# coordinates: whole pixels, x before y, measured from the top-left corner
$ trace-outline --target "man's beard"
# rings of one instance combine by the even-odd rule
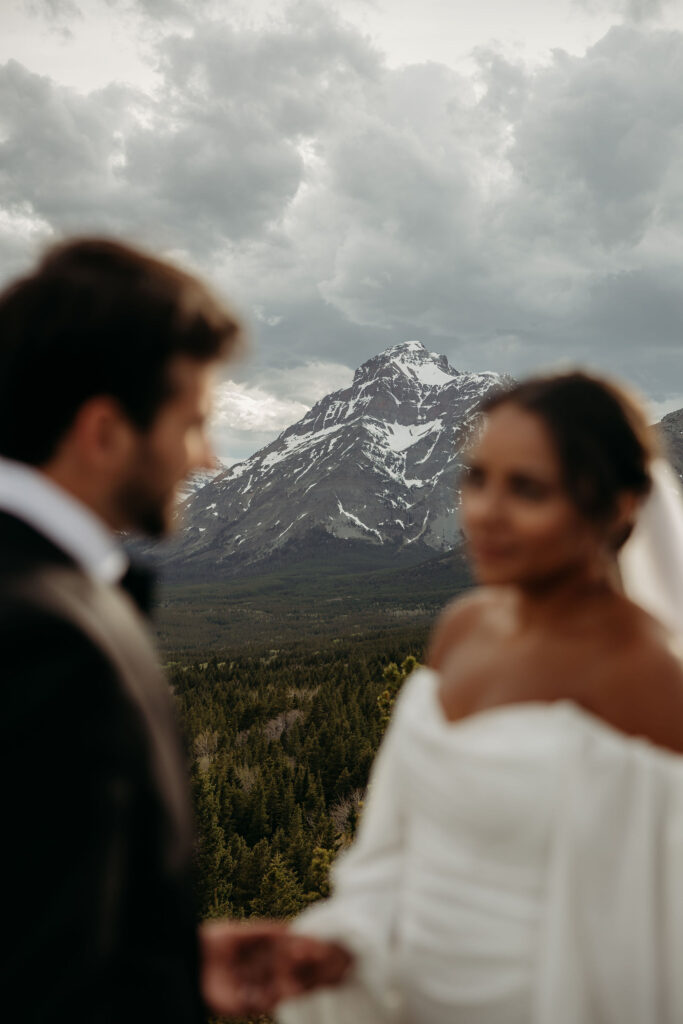
[[[166,503],[152,500],[145,500],[145,496],[139,494],[129,493],[126,497],[125,513],[127,520],[136,532],[140,532],[151,538],[160,539],[166,536],[171,530],[170,514]]]
[[[122,519],[136,532],[140,532],[152,538],[159,539],[169,534],[173,524],[173,514],[176,503],[176,487],[171,490],[154,487],[155,473],[156,466],[151,458],[145,458],[141,452],[141,458],[119,489],[117,500]]]

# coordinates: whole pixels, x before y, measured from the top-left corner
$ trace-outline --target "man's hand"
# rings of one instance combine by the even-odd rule
[[[203,998],[211,1011],[221,1016],[236,1017],[269,1013],[281,1000],[294,997],[324,985],[335,985],[344,978],[352,962],[350,954],[337,944],[294,934],[282,923],[265,921],[253,922],[236,922],[224,920],[205,922],[199,929],[201,961],[201,983]]]

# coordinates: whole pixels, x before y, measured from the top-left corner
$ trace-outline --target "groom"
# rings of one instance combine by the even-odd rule
[[[206,434],[214,372],[238,344],[238,324],[200,282],[167,264],[115,242],[93,239],[67,243],[49,252],[34,272],[12,284],[0,297],[0,662],[3,682],[0,746],[3,828],[3,927],[7,950],[0,968],[2,1007],[28,1024],[68,1021],[73,1024],[193,1024],[211,1013],[233,1016],[264,1013],[280,998],[341,977],[347,964],[336,947],[290,935],[282,925],[217,922],[197,929],[190,888],[192,833],[183,759],[167,685],[159,669],[144,616],[145,585],[129,568],[116,533],[133,527],[156,537],[169,529],[179,481],[213,460]]]

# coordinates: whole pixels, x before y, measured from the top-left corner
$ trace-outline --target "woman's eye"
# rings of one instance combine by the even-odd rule
[[[512,491],[518,496],[533,501],[541,501],[548,497],[549,489],[546,484],[534,480],[521,478],[513,481]]]
[[[480,486],[484,483],[485,475],[483,471],[477,467],[467,466],[463,468],[462,481],[463,486]]]

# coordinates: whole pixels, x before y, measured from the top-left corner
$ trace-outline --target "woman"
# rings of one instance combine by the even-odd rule
[[[282,1024],[616,1024],[670,1024],[683,1018],[683,670],[677,648],[678,617],[646,574],[652,570],[651,536],[629,539],[645,502],[643,520],[674,504],[674,521],[683,521],[668,478],[647,497],[662,469],[642,411],[612,385],[579,373],[529,381],[486,402],[483,429],[473,448],[462,491],[462,519],[480,588],[445,611],[432,636],[426,668],[418,670],[404,686],[375,766],[357,842],[334,868],[334,897],[306,913],[296,927],[340,941],[357,955],[354,976],[340,989],[293,1002],[281,1009]],[[617,556],[622,546],[637,570],[647,606],[662,614],[657,619],[623,593]],[[666,551],[664,576],[683,548]]]

